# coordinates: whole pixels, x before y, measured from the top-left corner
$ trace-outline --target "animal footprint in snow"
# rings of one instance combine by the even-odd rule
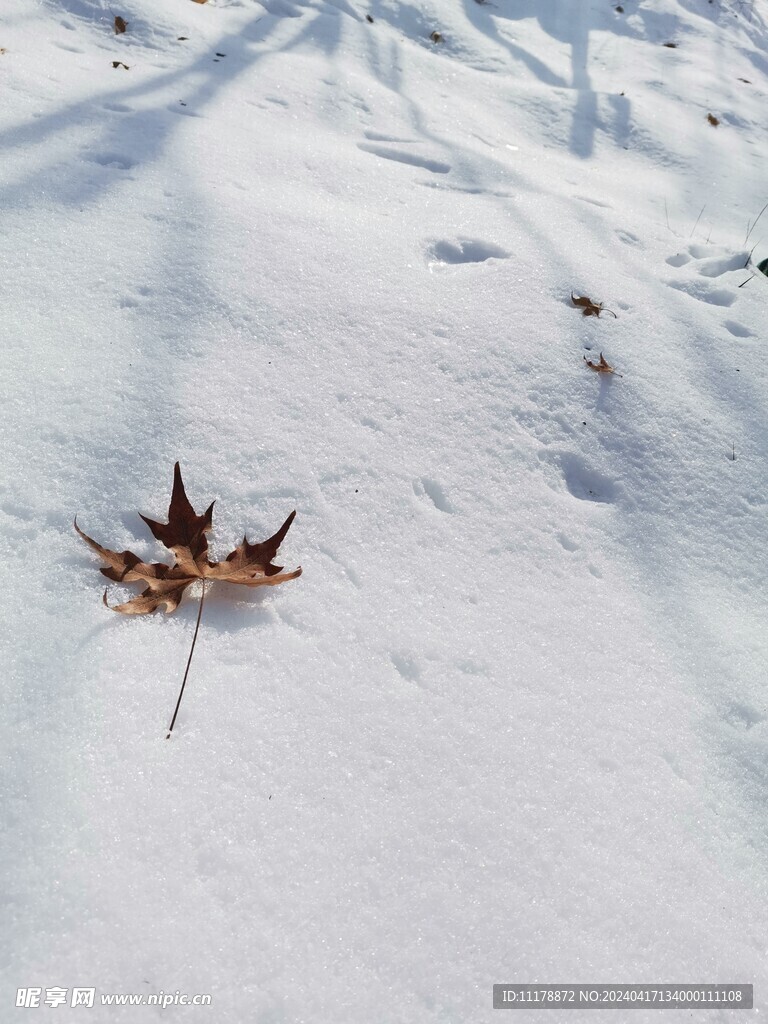
[[[733,272],[743,271],[749,261],[749,253],[745,251],[733,252],[720,247],[695,243],[690,245],[684,250],[668,257],[665,263],[679,270],[686,270],[678,279],[666,281],[670,287],[683,292],[700,301],[722,306],[731,306],[735,301],[738,295],[728,287],[713,287],[710,281]]]
[[[726,320],[724,324],[725,327],[732,336],[739,338],[746,338],[755,337],[755,333],[735,320]]]
[[[731,306],[736,300],[736,294],[725,288],[714,288],[701,280],[691,280],[689,281],[668,281],[667,283],[671,288],[684,293],[700,301],[726,307]]]
[[[558,491],[564,487],[573,497],[586,502],[593,502],[597,504],[610,504],[621,496],[621,487],[619,483],[591,466],[582,455],[572,452],[548,448],[538,453],[539,459],[547,472],[548,483]]]
[[[667,258],[666,263],[674,267],[679,268],[693,264],[688,268],[702,276],[712,278],[721,276],[727,273],[745,269],[749,261],[749,254],[746,250],[735,252],[730,252],[726,249],[715,246],[693,243],[684,250]]]
[[[434,241],[429,244],[426,251],[427,262],[430,267],[484,262],[490,259],[509,259],[510,253],[496,245],[479,239],[463,238],[458,238],[454,240],[443,239]]]
[[[447,497],[441,485],[436,481],[430,478],[424,477],[413,481],[413,488],[414,494],[418,497],[427,499],[438,510],[445,513],[453,513],[455,510],[452,504]]]
[[[423,157],[416,153],[373,143],[357,143],[359,149],[383,159],[420,168],[438,174],[446,174],[450,172],[451,165],[441,161]]]

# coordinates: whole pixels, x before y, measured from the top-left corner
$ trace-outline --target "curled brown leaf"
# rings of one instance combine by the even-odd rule
[[[595,372],[600,373],[616,374],[616,376],[623,376],[622,374],[618,374],[612,366],[605,360],[602,352],[599,353],[599,362],[593,362],[584,355],[583,357],[587,367]]]
[[[612,310],[605,308],[601,302],[595,302],[586,296],[577,296],[571,292],[571,300],[573,305],[582,308],[583,316],[595,316],[599,318],[601,312],[608,312],[616,318],[618,317]]]

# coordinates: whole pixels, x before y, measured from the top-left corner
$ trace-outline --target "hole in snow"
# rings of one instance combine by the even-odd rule
[[[452,504],[447,497],[441,485],[435,480],[425,477],[413,481],[413,489],[415,494],[419,497],[423,496],[429,499],[432,503],[439,511],[452,514],[455,510]]]
[[[725,328],[735,337],[743,338],[754,337],[754,333],[748,328],[736,321],[732,320],[726,320],[724,324]]]
[[[510,254],[498,246],[481,240],[466,238],[460,238],[454,241],[448,240],[441,240],[433,242],[427,249],[427,261],[431,263],[455,265],[465,263],[474,263],[483,262],[489,259],[504,259],[509,258]]]
[[[132,159],[124,155],[116,153],[102,153],[87,156],[89,160],[102,166],[124,170],[130,169],[136,164]]]
[[[679,267],[683,266],[690,261],[691,257],[686,253],[679,253],[671,256],[666,259],[666,263],[674,267]]]

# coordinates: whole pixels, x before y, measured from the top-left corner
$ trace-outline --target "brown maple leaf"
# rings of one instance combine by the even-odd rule
[[[595,316],[599,318],[601,312],[608,312],[616,318],[618,317],[613,311],[604,307],[602,303],[597,303],[585,296],[577,296],[571,293],[571,300],[574,305],[581,308],[584,316]]]
[[[128,24],[121,16],[115,16],[114,21],[114,28],[115,34],[121,34],[126,32]]]
[[[623,376],[622,374],[618,374],[613,367],[608,364],[603,355],[600,351],[599,358],[599,362],[592,362],[584,355],[583,357],[587,367],[596,372],[603,373],[615,374],[618,376]]]
[[[277,532],[265,542],[251,545],[246,538],[221,562],[209,562],[207,534],[212,528],[213,503],[201,517],[195,513],[185,493],[180,468],[176,462],[172,495],[166,524],[141,516],[155,537],[175,554],[174,565],[144,562],[131,551],[116,552],[103,547],[81,530],[75,521],[74,525],[77,532],[109,565],[100,571],[109,579],[120,583],[139,581],[147,584],[145,591],[123,604],[115,606],[111,610],[125,614],[144,614],[155,611],[163,604],[168,614],[177,608],[187,587],[195,581],[222,581],[250,587],[273,586],[300,576],[301,567],[285,573],[282,567],[271,564],[296,514],[292,512]],[[104,603],[108,606],[105,592]]]

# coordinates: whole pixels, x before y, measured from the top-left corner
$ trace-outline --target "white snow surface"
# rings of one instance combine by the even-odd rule
[[[768,446],[767,280],[754,265],[768,254],[767,174],[768,4],[760,0],[573,0],[119,0],[3,0],[0,12],[0,254],[3,350],[0,509],[3,627],[3,1020],[155,1021],[157,1007],[101,1007],[102,993],[210,993],[212,1006],[169,1006],[162,1019],[223,1024],[478,1024],[497,1020],[490,991],[497,982],[754,982],[757,1019],[768,1018],[768,651],[766,573]],[[177,459],[196,510],[216,499],[212,553],[223,558],[243,537],[261,541],[298,510],[277,561],[304,574],[276,589],[211,589],[176,729],[165,741],[199,607],[194,591],[173,616],[119,617],[103,607],[99,558],[74,534],[72,520],[106,546],[164,560],[138,512],[163,521]],[[17,988],[95,986],[95,1007],[15,1009]],[[519,1012],[514,1020],[623,1022],[621,1011]],[[602,302],[618,316],[583,317],[570,292]],[[700,1010],[685,1019],[729,1022],[741,1014]],[[601,351],[618,375],[589,371]],[[632,1024],[658,1020],[657,1011],[633,1009]],[[138,589],[109,584],[112,603]]]

